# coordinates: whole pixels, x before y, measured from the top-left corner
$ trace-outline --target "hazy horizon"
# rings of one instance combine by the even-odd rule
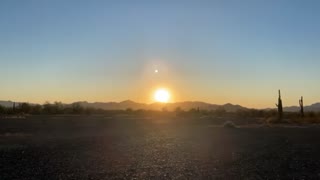
[[[147,103],[154,102],[154,94],[157,89],[164,88],[170,92],[170,102],[199,101],[215,104],[231,103],[251,108],[275,108],[278,96],[278,89],[281,89],[284,106],[297,106],[299,98],[303,95],[306,106],[320,101],[319,84],[320,26],[317,22],[320,17],[320,1],[313,0],[305,1],[274,0],[268,1],[235,0],[219,1],[148,1],[142,0],[134,1],[86,1],[82,0],[56,1],[39,0],[19,1],[2,0],[0,4],[0,79],[1,85],[0,100],[40,103],[59,101],[67,103],[78,101],[98,102],[121,101],[129,99],[136,102]]]
[[[204,103],[212,105],[216,105],[221,106],[229,104],[234,105],[238,105],[245,108],[254,109],[277,109],[276,106],[264,107],[258,108],[260,107],[251,107],[240,104],[227,102],[223,103],[220,104],[216,103],[201,101],[187,101],[189,100],[184,101],[180,101],[164,103],[158,102],[148,102],[150,103],[140,102],[134,101],[129,99],[120,101],[91,101],[81,100],[77,101],[63,102],[58,100],[54,101],[37,102],[23,101],[3,100],[0,99],[0,103],[1,101],[5,102],[20,103],[38,104],[42,105],[48,103],[54,103],[59,102],[57,103],[67,104],[80,103],[85,102],[90,104],[99,103],[123,103],[127,101],[131,101],[134,103],[148,105],[158,104],[162,104],[165,106],[166,104],[170,105],[170,104],[189,103]],[[320,102],[312,102],[308,104],[304,104],[305,108],[306,107],[314,105],[319,104]],[[284,106],[285,108],[296,107],[298,108],[300,106],[296,105],[288,105],[284,104]]]

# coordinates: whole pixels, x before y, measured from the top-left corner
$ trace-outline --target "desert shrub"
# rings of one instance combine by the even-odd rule
[[[267,117],[266,119],[266,123],[271,124],[280,123],[280,121],[278,117],[274,116],[272,117]]]
[[[314,112],[307,112],[306,114],[305,112],[305,117],[311,118],[315,118],[316,117],[316,113]]]
[[[263,110],[251,109],[249,111],[249,116],[252,117],[264,117],[264,111]]]
[[[181,115],[185,112],[179,107],[176,107],[176,109],[174,111],[177,117],[178,116],[183,116]]]
[[[241,117],[247,117],[248,113],[247,110],[244,110],[240,109],[236,111],[236,116]]]
[[[318,115],[316,114],[318,113],[312,112],[306,112],[304,117],[302,118],[301,118],[303,123],[313,123],[311,124],[316,123],[320,123],[320,119]]]
[[[5,114],[12,115],[15,113],[13,109],[14,108],[5,108]]]
[[[252,109],[240,109],[236,111],[235,114],[237,117],[241,117],[241,118],[245,117],[260,118],[268,117],[272,116],[270,114],[270,110],[266,110]]]
[[[197,114],[198,113],[197,109],[193,108],[189,109],[188,113],[191,114]]]
[[[202,109],[204,110],[200,110],[200,114],[203,115],[207,115],[205,116],[210,115],[210,112],[208,110]]]
[[[59,114],[63,113],[64,109],[64,105],[60,102],[54,102],[53,107],[53,109],[55,114]]]
[[[48,114],[52,114],[54,111],[53,105],[49,102],[46,102],[43,106],[43,112]]]
[[[214,112],[214,114],[218,116],[222,116],[226,114],[226,110],[222,107],[217,108]]]
[[[133,113],[133,109],[132,108],[128,108],[125,110],[127,114],[129,114]]]
[[[33,114],[38,114],[42,113],[42,106],[37,104],[37,105],[32,106],[31,109],[30,113]]]
[[[237,126],[231,121],[226,121],[223,125],[223,127],[228,128],[237,128]]]
[[[284,119],[286,119],[288,123],[301,123],[302,121],[302,119],[299,113],[297,112],[285,112],[283,116],[284,116]]]
[[[288,112],[284,114],[284,117],[292,119],[290,118],[296,118],[300,117],[300,114],[296,112],[289,112],[288,114]]]
[[[134,110],[134,114],[137,115],[144,115],[146,112],[146,110],[140,109],[136,109],[138,110]]]
[[[273,117],[277,116],[277,110],[271,109],[273,110],[266,110],[265,113],[265,117],[270,118],[268,117]]]
[[[6,111],[5,107],[4,107],[0,105],[0,114],[4,114]]]
[[[19,104],[19,105],[17,109],[20,113],[24,113],[29,114],[31,112],[32,108],[30,104],[28,103],[23,103]]]
[[[86,115],[90,115],[94,113],[95,111],[95,109],[90,107],[88,107],[84,109],[84,112]]]
[[[74,114],[80,114],[84,112],[84,108],[82,107],[80,103],[73,103],[72,105],[71,103],[72,110]]]
[[[303,117],[305,118],[301,118],[301,122],[307,124],[312,124],[319,123],[319,120],[317,118],[313,117]]]

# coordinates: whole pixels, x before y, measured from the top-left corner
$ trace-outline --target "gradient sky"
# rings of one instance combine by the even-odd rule
[[[306,105],[320,101],[320,22],[320,0],[310,0],[202,0],[153,0],[113,0],[0,0],[0,99],[33,102],[57,101],[70,102],[82,100],[93,102],[120,101],[128,99],[140,102],[151,103],[151,93],[158,87],[170,88],[174,101],[196,100],[219,104],[232,103],[250,107],[275,107],[278,89],[282,90],[284,105],[297,105],[299,97],[303,94]],[[156,68],[160,73],[153,73]]]

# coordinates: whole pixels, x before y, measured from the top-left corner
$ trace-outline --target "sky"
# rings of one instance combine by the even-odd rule
[[[67,103],[77,101],[102,102],[130,100],[145,103],[152,103],[152,93],[158,88],[166,88],[170,90],[173,102],[180,101],[202,101],[217,104],[231,103],[255,108],[276,107],[278,89],[281,89],[284,106],[298,105],[298,100],[303,94],[306,105],[320,101],[320,63],[319,59],[320,51],[320,1],[315,0],[192,0],[66,0],[0,0],[0,99],[40,103],[47,101],[61,101]]]

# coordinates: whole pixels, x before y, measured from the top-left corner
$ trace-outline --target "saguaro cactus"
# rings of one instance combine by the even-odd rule
[[[303,97],[302,95],[300,100],[299,98],[300,112],[301,117],[304,117],[304,113],[303,102]]]
[[[278,93],[279,91],[278,104],[275,105],[278,107],[278,114],[279,120],[281,120],[283,115],[283,107],[282,106],[281,93],[279,89]]]

